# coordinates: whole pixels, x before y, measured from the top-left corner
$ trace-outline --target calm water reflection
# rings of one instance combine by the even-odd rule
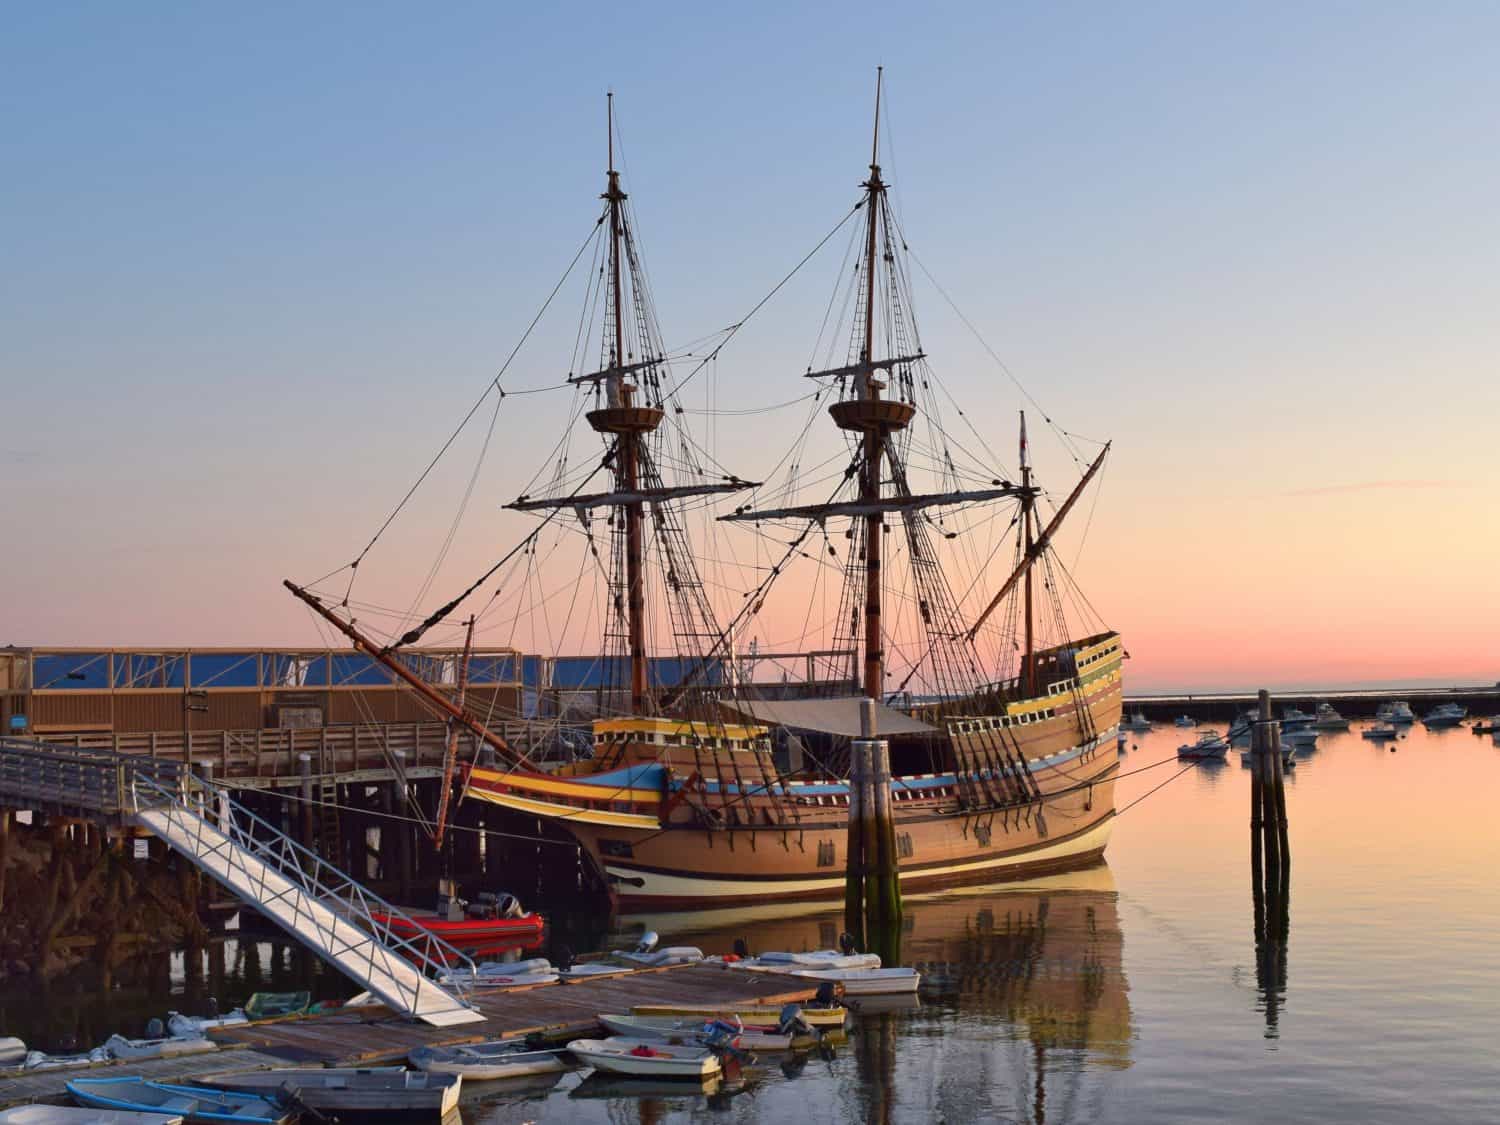
[[[1500,745],[1462,729],[1431,734],[1418,727],[1391,752],[1352,733],[1325,735],[1287,778],[1292,854],[1284,940],[1273,963],[1257,947],[1249,863],[1249,775],[1238,764],[1191,771],[1119,818],[1108,866],[1060,879],[911,901],[903,937],[904,960],[925,972],[921,1004],[913,1010],[861,1011],[850,1040],[832,1057],[769,1065],[744,1093],[632,1086],[574,1073],[525,1087],[468,1091],[466,1125],[538,1121],[841,1121],[1184,1122],[1225,1121],[1474,1122],[1500,1119],[1494,1088],[1500,1053],[1500,894],[1494,874],[1500,831],[1491,796],[1500,786]],[[726,951],[742,935],[757,949],[830,947],[842,926],[839,910],[733,912],[623,919],[613,939],[624,943],[645,927],[659,930],[664,942]],[[1170,728],[1138,737],[1124,768],[1166,763],[1121,781],[1121,807],[1172,775],[1183,732]],[[298,976],[299,966],[261,953],[258,973],[273,988]],[[583,949],[591,935],[588,923],[576,922],[557,936]],[[0,1021],[22,1017],[23,998],[0,999]],[[147,982],[157,1010],[179,1005]]]
[[[734,1097],[658,1093],[636,1096],[568,1074],[551,1093],[466,1107],[469,1125],[525,1121],[672,1121],[679,1120],[1131,1122],[1153,1121],[1466,1122],[1500,1119],[1497,1078],[1500,898],[1493,872],[1500,836],[1489,798],[1500,786],[1500,747],[1465,730],[1431,733],[1418,728],[1392,752],[1352,733],[1325,735],[1287,778],[1292,850],[1286,939],[1279,964],[1258,966],[1249,865],[1249,777],[1238,765],[1190,772],[1120,818],[1106,868],[1046,883],[912,902],[903,952],[928,975],[919,1010],[860,1016],[849,1044],[832,1061],[813,1059],[790,1076],[772,1066],[754,1089]],[[758,947],[830,945],[840,926],[837,913],[780,916],[765,910],[758,916],[635,919],[661,931],[664,940],[724,950],[742,934]],[[1127,770],[1170,758],[1185,732],[1167,729],[1137,737]],[[1121,806],[1171,775],[1173,764],[1122,781]]]

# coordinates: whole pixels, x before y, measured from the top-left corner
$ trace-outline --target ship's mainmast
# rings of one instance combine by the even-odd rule
[[[609,206],[609,312],[613,320],[610,358],[604,374],[608,405],[588,413],[588,421],[596,432],[616,435],[614,471],[617,492],[626,495],[640,495],[640,447],[643,435],[655,430],[662,421],[663,411],[648,405],[635,405],[635,385],[626,379],[628,369],[624,344],[621,272],[624,194],[613,161],[613,94],[608,95],[608,154],[607,189],[603,196]],[[648,689],[643,564],[643,504],[639,499],[619,505],[626,525],[625,552],[627,623],[630,670],[630,711],[636,715],[650,714],[654,709]]]

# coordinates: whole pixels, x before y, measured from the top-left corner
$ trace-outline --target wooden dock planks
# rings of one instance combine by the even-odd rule
[[[661,1004],[744,1006],[750,1004],[776,1005],[809,999],[815,990],[783,977],[734,972],[719,966],[684,965],[636,972],[624,976],[506,991],[479,992],[476,1003],[488,1021],[440,1029],[400,1019],[382,1005],[223,1029],[212,1033],[217,1042],[247,1046],[263,1053],[330,1065],[364,1065],[401,1061],[413,1047],[474,1042],[538,1032],[553,1038],[573,1037],[595,1030],[599,1012],[627,1012],[636,1005]]]

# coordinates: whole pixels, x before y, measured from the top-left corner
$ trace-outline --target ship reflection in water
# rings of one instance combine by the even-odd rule
[[[804,1072],[837,1079],[836,1083],[773,1082],[757,1092],[758,1117],[774,1119],[768,1101],[803,1106],[807,1120],[901,1121],[917,1106],[931,1107],[931,1120],[1086,1121],[1098,1107],[1101,1074],[1129,1067],[1132,1030],[1127,981],[1122,966],[1124,942],[1112,872],[1102,863],[1088,870],[1032,881],[908,899],[903,923],[902,961],[923,972],[921,997],[861,1004],[850,1041],[834,1062],[812,1059]],[[661,933],[662,941],[724,952],[743,936],[758,950],[835,947],[843,922],[841,906],[768,906],[693,913],[637,915],[620,918],[623,939],[648,929]]]

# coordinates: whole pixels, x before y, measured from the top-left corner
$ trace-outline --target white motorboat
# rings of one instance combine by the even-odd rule
[[[217,1017],[197,1017],[189,1016],[173,1011],[168,1013],[166,1028],[170,1036],[177,1039],[192,1040],[200,1040],[205,1038],[205,1032],[212,1029],[245,1024],[250,1021],[243,1009],[236,1009],[225,1015]]]
[[[568,1043],[568,1050],[580,1061],[599,1070],[622,1075],[661,1078],[679,1078],[700,1080],[719,1074],[721,1068],[718,1056],[706,1047],[677,1045],[658,1040],[619,1037],[604,1039],[579,1039]]]
[[[1295,764],[1296,748],[1289,744],[1283,744],[1281,748],[1281,759],[1284,767],[1289,767]],[[1250,766],[1254,763],[1255,754],[1253,749],[1241,749],[1240,758],[1242,765]]]
[[[1141,712],[1138,711],[1130,717],[1128,725],[1131,730],[1139,732],[1147,732],[1152,729],[1152,725],[1149,719]]]
[[[498,1040],[489,1042],[446,1047],[418,1047],[409,1052],[407,1061],[420,1070],[432,1073],[460,1075],[469,1082],[498,1080],[558,1072],[567,1069],[558,1049],[535,1049],[523,1040]]]
[[[0,1110],[0,1125],[183,1125],[184,1118],[179,1114],[155,1113],[121,1110],[109,1110],[90,1107],[59,1106],[43,1104],[31,1104]]]
[[[1407,701],[1391,701],[1379,705],[1376,714],[1376,719],[1384,722],[1398,725],[1416,723],[1416,716]]]
[[[1308,749],[1315,748],[1318,735],[1318,731],[1312,727],[1305,726],[1290,728],[1282,727],[1281,738],[1283,745],[1288,745],[1300,749]]]
[[[1394,725],[1390,724],[1370,726],[1361,732],[1364,739],[1376,741],[1394,740],[1400,737],[1400,733]]]
[[[819,1041],[819,1034],[806,1024],[783,1031],[776,1025],[745,1024],[737,1020],[706,1020],[687,1017],[652,1017],[600,1013],[599,1021],[612,1035],[630,1038],[701,1043],[710,1037],[725,1036],[733,1046],[750,1051],[780,1051],[810,1047]]]
[[[1450,728],[1459,725],[1466,716],[1468,708],[1454,703],[1443,703],[1432,709],[1422,720],[1423,724],[1430,729]]]
[[[693,1018],[705,1021],[716,1018],[731,1019],[738,1018],[747,1024],[778,1025],[782,1017],[783,1008],[752,1004],[740,1006],[684,1005],[634,1005],[630,1014],[638,1016]],[[824,1006],[799,1005],[799,1017],[810,1026],[821,1029],[843,1029],[849,1011],[841,1005]]]
[[[1321,731],[1332,731],[1349,730],[1349,721],[1327,702],[1321,702],[1317,706],[1313,722],[1314,728]]]
[[[429,1115],[441,1118],[457,1108],[463,1078],[457,1074],[428,1072],[395,1067],[351,1068],[291,1067],[212,1075],[195,1081],[216,1089],[274,1099],[290,1088],[302,1104],[316,1111],[335,1114],[396,1114],[404,1118]]]
[[[1174,725],[1180,728],[1189,729],[1194,728],[1198,725],[1198,721],[1192,717],[1187,715],[1178,716],[1174,721]]]
[[[1224,760],[1230,746],[1218,732],[1205,732],[1195,743],[1178,746],[1177,753],[1178,758],[1194,760]]]
[[[130,1039],[115,1033],[106,1040],[104,1048],[112,1058],[124,1060],[139,1060],[175,1057],[218,1050],[218,1045],[205,1038],[183,1038],[171,1037],[144,1039]]]

